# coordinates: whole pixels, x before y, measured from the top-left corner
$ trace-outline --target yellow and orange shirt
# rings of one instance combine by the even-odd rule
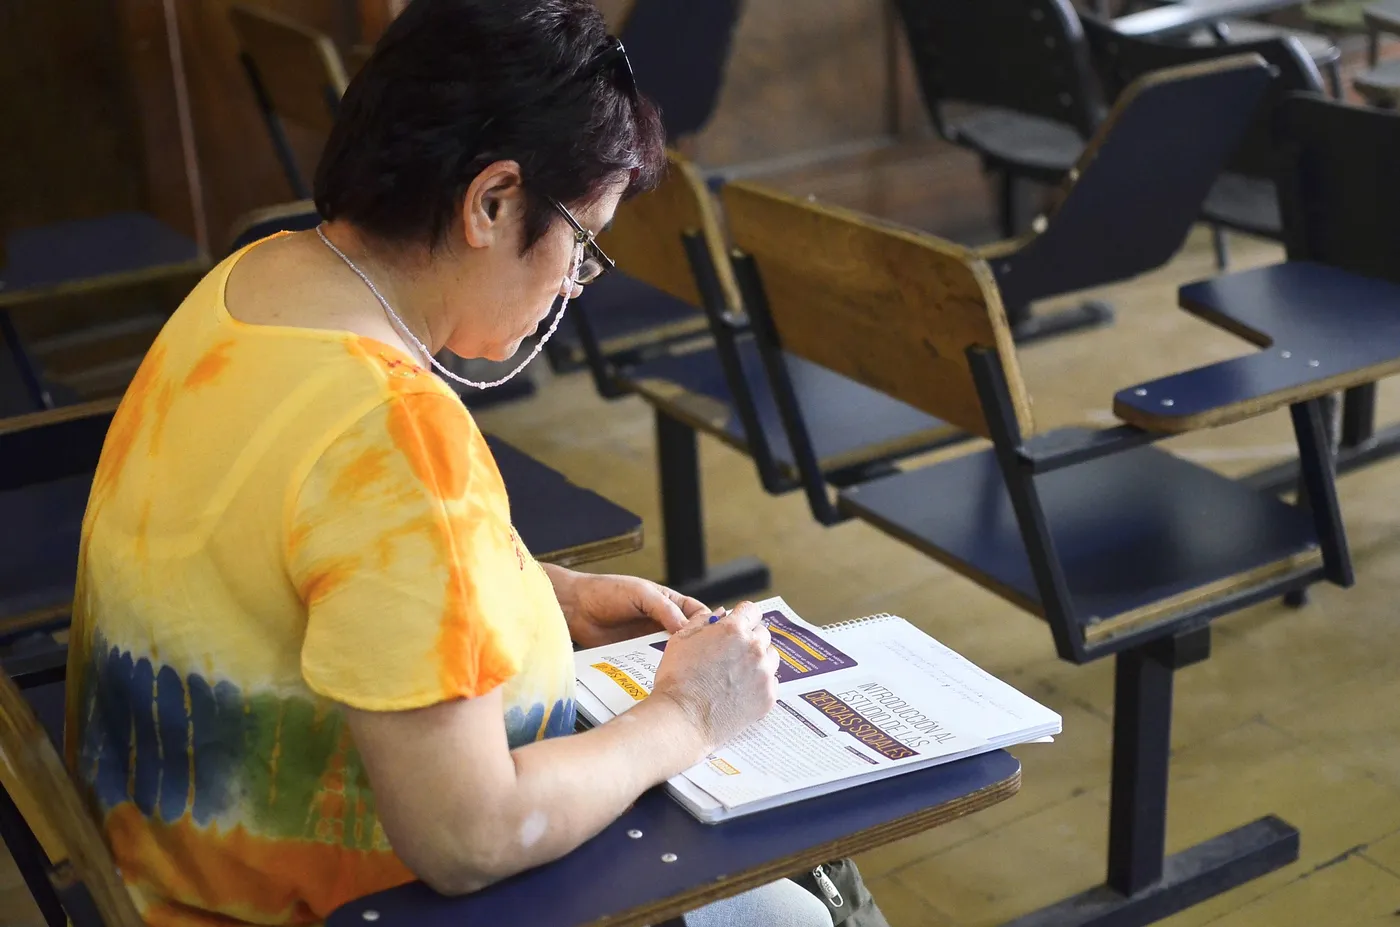
[[[107,436],[84,523],[69,665],[67,759],[88,791],[125,880],[146,920],[153,925],[314,924],[350,898],[410,880],[379,824],[372,791],[339,706],[394,712],[502,689],[511,746],[570,732],[574,725],[572,648],[551,583],[514,531],[501,475],[469,412],[439,378],[387,344],[347,333],[241,323],[226,312],[224,283],[243,250],[220,264],[197,286],[164,327],[126,393]]]

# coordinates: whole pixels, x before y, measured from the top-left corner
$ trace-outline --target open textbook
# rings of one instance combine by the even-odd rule
[[[1062,729],[1060,716],[992,676],[897,616],[879,615],[819,628],[801,620],[780,597],[758,602],[780,658],[776,708],[729,743],[666,783],[670,794],[701,822],[712,823],[895,775],[1026,742],[1049,740]],[[577,705],[586,721],[596,726],[627,710],[649,695],[669,634],[662,632],[576,653]]]

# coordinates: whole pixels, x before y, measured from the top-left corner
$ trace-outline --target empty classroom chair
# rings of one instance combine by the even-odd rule
[[[1074,165],[1102,118],[1103,109],[1076,10],[1068,0],[980,0],[974,4],[952,0],[897,0],[895,7],[903,22],[923,101],[938,135],[977,154],[987,171],[997,175],[1000,234],[1011,241],[1030,224],[1030,217],[1022,214],[1023,182],[1057,185]],[[1032,316],[1029,303],[1007,302],[1007,311],[1019,342],[1109,322],[1112,310],[1104,303],[1092,302],[1046,315]]]
[[[747,557],[715,568],[706,564],[696,433],[709,434],[752,457],[767,492],[785,493],[799,486],[796,460],[787,441],[746,320],[738,291],[725,259],[726,242],[714,199],[694,166],[673,152],[667,177],[657,189],[621,205],[611,227],[597,239],[631,284],[650,293],[653,300],[669,300],[708,320],[711,334],[658,356],[631,362],[605,353],[595,332],[595,319],[606,310],[580,301],[571,308],[600,391],[607,395],[639,395],[654,407],[668,583],[709,602],[754,592],[767,585],[767,568]],[[818,464],[828,479],[844,484],[887,471],[893,461],[962,437],[951,426],[793,355],[785,360],[804,409],[812,416]]]
[[[1394,257],[1400,250],[1400,230],[1393,219],[1400,202],[1400,178],[1393,169],[1400,156],[1400,113],[1336,102],[1313,95],[1295,94],[1282,101],[1275,121],[1286,260],[1282,264],[1233,274],[1183,287],[1179,296],[1182,307],[1259,345],[1290,352],[1313,373],[1327,372],[1333,362],[1372,360],[1379,364],[1369,378],[1339,380],[1336,388],[1345,390],[1335,459],[1340,474],[1389,458],[1400,451],[1400,426],[1376,430],[1376,380],[1395,372],[1386,365],[1385,348],[1400,312],[1400,274]],[[1298,461],[1288,461],[1251,475],[1251,485],[1276,491],[1292,489],[1299,475]]]
[[[1277,72],[1273,88],[1251,123],[1250,130],[1211,189],[1200,215],[1212,225],[1218,266],[1223,269],[1229,264],[1224,228],[1275,241],[1283,241],[1283,226],[1274,178],[1278,160],[1272,120],[1278,103],[1286,94],[1297,92],[1323,93],[1321,74],[1295,37],[1284,37],[1224,46],[1181,45],[1122,35],[1111,24],[1085,16],[1082,23],[1107,95],[1114,99],[1139,78],[1158,69],[1213,60],[1227,55],[1251,53],[1261,55]]]
[[[1164,835],[1174,671],[1208,657],[1211,620],[1322,578],[1349,586],[1354,576],[1337,502],[1319,401],[1331,388],[1321,380],[1243,397],[1230,390],[1233,360],[1121,390],[1113,409],[1127,424],[1096,431],[1076,428],[1037,433],[996,277],[988,263],[966,248],[742,183],[723,191],[737,275],[816,516],[828,524],[859,517],[1047,622],[1061,658],[1078,664],[1111,656],[1117,661],[1107,883],[1015,923],[1098,925],[1151,922],[1297,859],[1298,831],[1271,815],[1167,858]],[[1139,238],[1151,224],[1133,221],[1139,213],[1196,208],[1268,88],[1269,75],[1261,58],[1246,56],[1157,73],[1126,91],[1081,162],[1059,212],[1094,211],[1106,238]],[[803,412],[789,400],[776,359],[782,350],[855,379],[991,441],[991,448],[832,492],[812,462]],[[1290,407],[1311,505],[1298,507],[1152,446],[1160,439],[1195,428],[1204,409],[1214,422],[1242,420],[1282,406]],[[1164,182],[1133,199],[1132,176],[1146,162]],[[1262,353],[1243,362],[1267,367],[1273,359]],[[1193,132],[1173,131],[1189,114]]]

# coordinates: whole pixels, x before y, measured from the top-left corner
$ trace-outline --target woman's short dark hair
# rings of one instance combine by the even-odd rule
[[[315,204],[324,220],[346,219],[385,241],[436,245],[452,225],[470,182],[494,160],[515,160],[520,164],[527,206],[523,250],[532,247],[559,217],[549,199],[572,205],[586,203],[621,175],[628,175],[627,196],[652,188],[665,166],[664,133],[657,110],[649,100],[634,97],[600,14],[591,0],[413,0],[387,30],[343,97],[315,177]]]

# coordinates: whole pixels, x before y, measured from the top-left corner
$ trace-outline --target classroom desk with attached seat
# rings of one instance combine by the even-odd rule
[[[835,859],[846,857],[941,825],[1003,801],[1020,790],[1020,763],[1007,752],[997,751],[712,825],[700,824],[660,788],[649,791],[608,828],[567,856],[464,897],[446,897],[417,882],[361,898],[338,909],[326,921],[327,927],[439,927],[480,924],[527,924],[531,927],[576,927],[605,923],[610,927],[675,927],[686,912]]]

